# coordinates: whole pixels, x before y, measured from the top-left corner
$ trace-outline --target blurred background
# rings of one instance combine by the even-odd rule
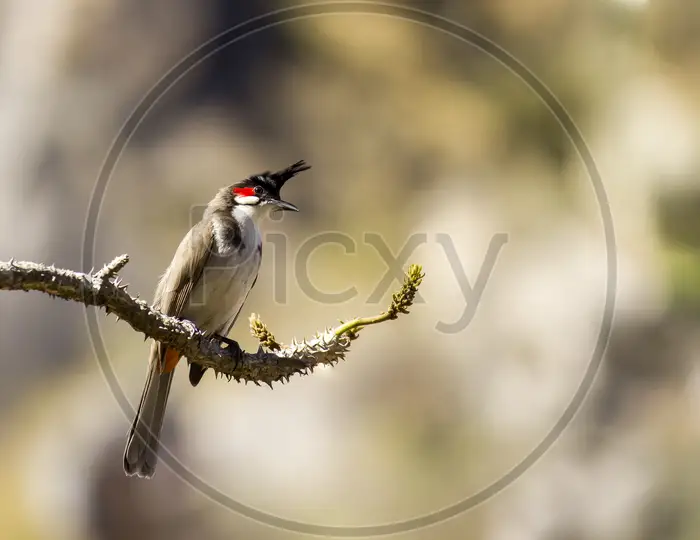
[[[558,421],[584,377],[601,326],[606,286],[606,253],[601,215],[587,171],[556,119],[524,83],[485,53],[440,31],[399,18],[355,13],[318,16],[274,26],[240,40],[191,70],[160,99],[139,126],[113,170],[97,225],[96,267],[125,252],[132,258],[122,274],[132,293],[148,298],[195,214],[222,185],[305,158],[314,168],[285,187],[285,197],[303,210],[266,224],[268,239],[261,275],[231,336],[252,349],[246,318],[258,312],[282,342],[309,335],[339,319],[380,312],[399,282],[382,287],[378,304],[372,296],[389,268],[365,234],[376,234],[394,255],[415,235],[426,236],[405,261],[424,264],[427,277],[411,316],[364,331],[344,363],[271,389],[225,383],[209,374],[192,390],[182,366],[173,385],[163,443],[204,481],[244,505],[288,519],[327,526],[361,526],[401,521],[436,511],[480,492],[523,460]],[[525,64],[561,100],[589,145],[607,189],[618,245],[619,280],[612,335],[601,370],[580,412],[544,457],[499,495],[450,521],[400,536],[418,539],[692,539],[700,537],[700,251],[700,122],[700,4],[691,0],[437,0],[406,3],[469,27],[503,47]],[[34,260],[80,270],[83,233],[92,189],[111,143],[139,101],[166,71],[201,43],[236,24],[294,3],[282,1],[172,0],[4,0],[0,6],[0,259]],[[81,306],[34,294],[0,293],[0,521],[3,539],[279,539],[305,536],[252,521],[210,501],[161,464],[152,482],[123,476],[122,451],[133,412],[120,409],[98,366]],[[145,379],[148,345],[124,323],[99,313],[102,338],[122,390],[135,407]],[[309,254],[309,239],[331,230],[348,236],[355,248],[325,243]],[[307,279],[326,294],[355,287],[354,298],[333,304],[308,295]],[[473,288],[482,272],[488,279],[479,298],[463,295],[464,277]],[[493,236],[506,234],[492,266],[485,263]]]

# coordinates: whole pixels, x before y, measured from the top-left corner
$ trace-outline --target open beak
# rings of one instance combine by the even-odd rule
[[[296,206],[288,202],[280,200],[270,200],[270,203],[276,206],[282,210],[298,212],[299,210]]]

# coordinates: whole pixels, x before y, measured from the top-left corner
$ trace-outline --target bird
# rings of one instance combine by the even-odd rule
[[[299,212],[298,207],[281,199],[280,190],[289,179],[311,168],[302,160],[276,172],[265,171],[220,189],[206,207],[201,220],[192,227],[179,244],[171,262],[159,280],[154,296],[153,308],[167,315],[191,321],[201,330],[210,335],[215,334],[225,339],[234,325],[247,298],[257,279],[262,257],[262,238],[260,230],[260,220],[274,210]],[[124,472],[129,476],[152,478],[155,472],[160,444],[159,440],[169,393],[176,366],[180,359],[180,352],[154,341],[151,345],[147,377],[137,412],[128,434],[123,461]],[[189,363],[189,383],[196,388],[207,369],[195,363]]]

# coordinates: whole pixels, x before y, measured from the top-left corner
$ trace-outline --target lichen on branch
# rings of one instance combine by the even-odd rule
[[[218,336],[205,333],[190,322],[165,315],[138,298],[130,295],[117,274],[129,261],[127,254],[116,258],[97,272],[83,273],[30,262],[0,262],[0,290],[38,291],[52,296],[104,309],[107,314],[112,314],[128,323],[134,330],[177,350],[191,362],[213,369],[217,374],[240,381],[269,384],[287,380],[295,374],[308,374],[318,365],[333,365],[345,357],[352,341],[358,337],[358,332],[368,326],[395,319],[401,314],[407,314],[424,276],[421,266],[410,265],[401,289],[394,294],[388,310],[374,317],[357,318],[316,334],[312,339],[293,342],[287,345],[280,344],[256,314],[250,317],[250,330],[260,343],[257,353],[244,352],[234,341],[230,346]]]

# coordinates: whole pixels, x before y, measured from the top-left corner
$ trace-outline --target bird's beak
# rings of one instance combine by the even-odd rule
[[[270,204],[272,204],[281,209],[281,210],[298,212],[299,210],[296,206],[288,202],[280,200],[276,200],[272,199],[271,201],[270,199]]]

